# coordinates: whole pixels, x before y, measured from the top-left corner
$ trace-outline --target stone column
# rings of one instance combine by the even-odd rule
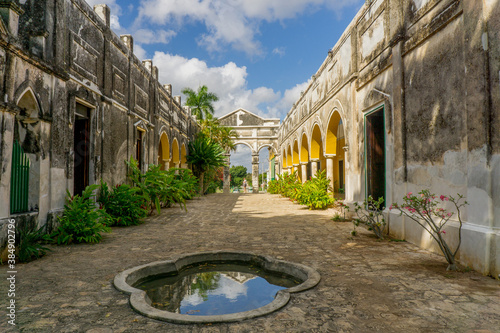
[[[300,164],[301,168],[301,174],[302,182],[303,184],[306,180],[307,182],[307,166],[308,162],[303,162]]]
[[[258,193],[259,191],[259,185],[258,181],[259,175],[259,157],[258,153],[256,154],[252,154],[252,182],[253,192],[251,193]]]
[[[326,161],[326,176],[330,181],[331,192],[332,191],[334,191],[334,157],[337,155],[333,154],[327,154],[329,155],[325,155]]]
[[[175,163],[174,162],[174,167],[176,168],[180,168],[181,163],[179,162]],[[175,170],[175,174],[177,175],[179,174],[179,170]]]
[[[297,171],[298,176],[300,176],[300,164],[294,164],[292,169],[292,173],[295,173]]]
[[[311,176],[314,178],[316,174],[316,173],[318,170],[318,165],[319,159],[311,159]]]
[[[226,154],[226,165],[224,166],[223,177],[223,193],[230,193],[230,172],[229,174],[230,166],[230,154]]]
[[[267,182],[269,182],[272,178],[272,161],[273,160],[269,159],[268,171],[267,178]]]
[[[169,168],[170,163],[170,159],[163,159],[163,168],[164,170],[168,170]]]

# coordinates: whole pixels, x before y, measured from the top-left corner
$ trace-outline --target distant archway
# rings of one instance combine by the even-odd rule
[[[181,168],[187,168],[186,149],[186,147],[184,143],[183,143],[181,148],[180,165]]]
[[[222,126],[231,127],[237,133],[236,144],[244,144],[251,148],[252,170],[252,184],[254,193],[258,193],[259,189],[259,153],[262,147],[269,147],[268,170],[268,174],[276,174],[275,168],[280,166],[276,162],[280,157],[276,155],[278,151],[278,137],[280,120],[276,118],[263,118],[253,113],[243,109],[238,109],[218,119]],[[229,192],[229,171],[227,167],[224,171],[224,192]],[[282,157],[282,166],[285,165],[284,157]],[[228,164],[231,158],[228,155]]]
[[[168,137],[165,132],[161,134],[158,152],[158,163],[161,167],[162,170],[166,170],[169,168],[170,160],[170,147]]]
[[[180,162],[179,145],[177,139],[178,138],[174,138],[172,144],[172,156],[170,164],[171,169],[172,168],[179,168],[180,166]]]

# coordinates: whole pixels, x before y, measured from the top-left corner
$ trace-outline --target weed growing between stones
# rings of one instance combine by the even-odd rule
[[[457,270],[455,257],[461,244],[461,236],[462,222],[460,210],[462,207],[468,204],[462,195],[457,194],[457,198],[450,196],[442,195],[438,197],[427,190],[423,190],[414,196],[410,191],[403,199],[403,204],[393,203],[390,208],[400,211],[400,216],[404,215],[424,228],[433,238],[437,243],[449,264],[446,270]],[[455,214],[459,222],[458,239],[458,243],[455,249],[451,249],[446,240],[446,235],[445,226]],[[439,207],[446,204],[453,207],[456,212],[451,212],[447,208]]]

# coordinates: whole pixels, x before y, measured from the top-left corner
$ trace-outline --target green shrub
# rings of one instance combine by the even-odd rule
[[[19,230],[19,235],[18,250],[18,261],[25,263],[37,259],[45,255],[47,251],[50,251],[50,249],[41,245],[41,242],[50,241],[50,236],[45,233],[45,226],[37,229],[36,227],[26,227]]]
[[[297,194],[297,200],[299,204],[307,205],[311,209],[325,209],[335,203],[335,200],[332,195],[328,192],[330,185],[330,181],[327,179],[325,171],[318,171],[314,177],[304,183],[302,187]]]
[[[83,243],[97,243],[101,241],[102,237],[101,232],[110,232],[110,228],[106,226],[110,223],[111,217],[104,210],[97,207],[94,201],[95,196],[93,192],[98,189],[99,185],[90,185],[83,191],[82,195],[71,196],[68,190],[63,215],[59,219],[60,225],[50,237],[58,244]]]
[[[175,168],[167,170],[174,175],[173,182],[173,186],[178,188],[183,189],[184,199],[189,200],[195,197],[198,193],[198,180],[193,174],[191,170],[187,169],[180,169]],[[177,174],[175,173],[177,170]]]
[[[111,191],[105,182],[101,182],[101,186],[99,194],[98,201],[100,204],[111,217],[110,225],[125,226],[136,225],[142,223],[141,219],[147,216],[146,205],[146,199],[138,193],[139,189],[130,186],[126,184],[118,185],[113,189]]]
[[[186,199],[191,197],[191,193],[193,188],[191,184],[192,182],[189,175],[183,175],[183,178],[178,178],[174,169],[166,171],[161,169],[159,165],[150,164],[146,173],[143,174],[138,167],[137,161],[132,157],[126,162],[129,167],[129,178],[132,182],[134,186],[138,188],[138,193],[145,198],[149,215],[152,215],[155,209],[160,213],[160,207],[168,207],[173,203],[179,203],[185,210],[185,203]],[[182,187],[186,182],[188,186],[187,190]]]

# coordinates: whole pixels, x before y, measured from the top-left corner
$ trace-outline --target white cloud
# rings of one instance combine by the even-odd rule
[[[111,29],[116,30],[120,30],[121,28],[119,21],[119,19],[117,15],[110,15],[110,25]]]
[[[84,0],[92,7],[99,4],[105,4],[109,6],[111,11],[110,18],[110,27],[114,30],[120,30],[121,26],[119,22],[119,15],[121,15],[122,11],[121,7],[116,3],[116,0]]]
[[[273,49],[272,53],[273,55],[277,55],[281,57],[283,57],[285,54],[285,48],[283,47],[280,47]]]
[[[134,48],[134,53],[138,59],[143,60],[145,60],[147,57],[147,52],[138,44],[134,44],[133,50]]]
[[[216,111],[215,115],[219,117],[241,107],[267,118],[271,115],[267,112],[263,112],[260,107],[261,104],[277,104],[281,96],[281,92],[275,92],[272,88],[262,87],[251,89],[247,89],[247,71],[246,67],[238,67],[233,61],[219,67],[209,67],[206,62],[195,58],[189,59],[176,55],[172,55],[162,52],[156,52],[153,58],[153,62],[159,69],[160,82],[165,84],[169,83],[173,85],[173,95],[180,95],[183,88],[189,87],[196,91],[200,85],[206,85],[210,91],[216,93],[220,100],[214,104]],[[277,111],[273,109],[273,115],[276,115]]]
[[[167,44],[171,41],[171,39],[177,35],[176,31],[170,30],[166,31],[161,29],[155,31],[148,29],[139,29],[133,33],[134,40],[139,43],[144,44],[152,44],[156,43]]]
[[[175,24],[180,25],[193,22],[204,22],[207,32],[199,37],[199,44],[206,47],[210,51],[220,51],[223,47],[228,45],[237,50],[242,51],[251,56],[258,56],[263,54],[262,46],[255,36],[259,34],[259,26],[262,21],[273,22],[293,18],[306,12],[315,12],[323,6],[338,12],[344,7],[360,3],[360,0],[235,0],[143,0],[139,8],[138,22],[147,20],[157,24]]]

